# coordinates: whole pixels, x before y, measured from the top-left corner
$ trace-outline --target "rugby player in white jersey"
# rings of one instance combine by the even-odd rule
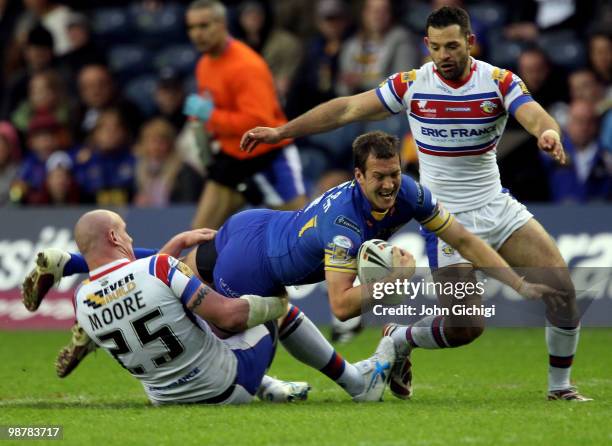
[[[512,73],[471,57],[470,50],[475,42],[468,15],[462,8],[444,6],[430,14],[427,21],[425,43],[429,49],[432,61],[415,70],[393,74],[377,88],[354,96],[337,98],[320,105],[278,128],[258,127],[245,132],[241,142],[242,150],[252,151],[259,143],[275,143],[284,139],[328,131],[355,121],[383,119],[393,114],[405,111],[418,149],[421,181],[468,230],[484,239],[513,267],[524,267],[528,280],[544,283],[566,292],[566,305],[556,310],[547,302],[546,341],[549,353],[548,400],[588,401],[570,383],[570,372],[579,337],[579,318],[573,285],[566,264],[552,239],[526,208],[503,190],[496,161],[496,147],[510,113],[536,139],[538,147],[562,164],[566,161],[559,135],[559,125],[531,96],[521,79]],[[390,386],[396,397],[407,398],[411,393],[410,351],[417,347],[432,349],[460,346],[472,342],[484,331],[484,317],[434,317],[423,319],[412,326],[387,326],[384,332],[395,338],[398,356],[406,358],[395,366]],[[426,234],[430,266],[440,281],[475,280],[471,264],[431,234]],[[480,296],[471,296],[467,303],[480,306]],[[414,329],[428,327],[432,330]]]
[[[98,210],[84,214],[75,225],[75,240],[90,269],[89,278],[80,285],[75,294],[76,319],[91,339],[107,351],[128,371],[140,380],[149,399],[154,404],[178,403],[233,404],[249,402],[257,391],[274,355],[276,344],[276,328],[273,321],[286,313],[287,301],[276,297],[244,296],[237,299],[227,299],[203,284],[184,264],[169,255],[161,254],[136,260],[133,252],[132,241],[120,216],[110,211]],[[225,330],[240,333],[221,341],[206,324],[197,319],[194,315]]]

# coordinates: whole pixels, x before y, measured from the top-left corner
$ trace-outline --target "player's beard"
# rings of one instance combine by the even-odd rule
[[[469,56],[464,57],[466,58],[461,59],[456,62],[452,60],[453,67],[443,67],[444,63],[445,64],[449,62],[441,62],[438,64],[436,64],[436,68],[440,75],[446,79],[452,81],[457,81],[461,79],[469,62]]]

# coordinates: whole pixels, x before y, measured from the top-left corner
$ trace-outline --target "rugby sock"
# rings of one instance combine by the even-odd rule
[[[360,394],[363,390],[364,382],[360,371],[353,365],[343,359],[341,355],[336,352],[332,346],[313,323],[295,305],[290,305],[289,310],[279,330],[279,337],[282,344],[290,354],[303,363],[320,371],[341,386],[352,396]]]
[[[578,343],[580,326],[570,329],[547,325],[545,329],[546,341],[549,354],[549,370],[548,375],[549,381],[548,385],[550,390],[563,390],[571,387],[570,380],[571,367]]]
[[[390,335],[394,342],[398,355],[404,355],[408,353],[410,349],[417,347],[428,349],[437,349],[450,347],[444,334],[444,316],[428,316],[420,320],[409,326],[398,326]]]
[[[84,258],[81,254],[77,253],[69,253],[71,258],[66,264],[63,271],[62,276],[65,277],[76,274],[88,273],[89,271],[88,267]],[[148,257],[156,254],[157,250],[145,248],[134,248],[134,254],[137,259]]]

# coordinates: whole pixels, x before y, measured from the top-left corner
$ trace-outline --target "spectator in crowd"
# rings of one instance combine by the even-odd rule
[[[284,99],[288,92],[290,84],[301,61],[302,46],[300,41],[290,32],[274,26],[274,18],[271,8],[265,3],[250,0],[242,3],[239,9],[238,24],[235,37],[247,43],[250,47],[263,56],[271,70],[279,96]]]
[[[111,74],[108,68],[104,65],[94,64],[83,67],[79,73],[78,78],[79,97],[81,102],[80,107],[76,133],[79,140],[83,140],[86,135],[89,134],[96,125],[99,117],[104,109],[111,107],[119,109],[126,120],[127,128],[132,135],[136,134],[142,122],[142,117],[138,107],[128,100],[124,98],[116,88]]]
[[[420,66],[420,58],[417,41],[406,29],[398,25],[394,25],[394,18],[390,0],[366,0],[361,15],[361,27],[356,35],[345,42],[340,58],[340,73],[338,87],[338,94],[343,95],[350,95],[374,88],[389,74]]]
[[[74,157],[75,161],[74,171],[76,180],[80,188],[83,201],[103,206],[111,206],[126,205],[130,203],[134,195],[135,187],[135,160],[129,149],[129,131],[121,110],[114,108],[102,110],[91,133],[90,141],[77,151]]]
[[[280,209],[297,209],[305,204],[305,193],[298,150],[289,139],[274,145],[264,145],[253,155],[239,150],[242,133],[256,125],[280,125],[287,121],[278,101],[271,72],[262,57],[245,44],[232,38],[228,33],[225,7],[217,0],[196,0],[187,8],[186,19],[189,36],[198,51],[203,53],[196,67],[196,74],[198,94],[189,95],[185,101],[184,112],[194,120],[208,134],[211,163],[208,167],[208,176],[193,222],[194,227],[218,228],[231,215],[248,201],[255,205],[263,204]]]
[[[106,65],[106,58],[104,52],[97,46],[91,35],[90,25],[87,17],[81,13],[72,13],[69,17],[67,23],[67,31],[71,46],[71,50],[59,58],[58,62],[70,75],[70,79],[76,85],[77,74],[87,65]],[[77,92],[75,87],[74,93]]]
[[[562,166],[554,163],[550,159],[545,160],[548,172],[553,202],[574,202],[583,203],[588,201],[612,199],[612,175],[605,162],[605,152],[598,140],[598,118],[593,104],[583,100],[577,100],[572,102],[570,106],[568,123],[563,133],[563,143],[569,162]]]
[[[176,130],[170,122],[162,118],[154,118],[145,124],[141,130],[140,137],[135,148],[135,153],[137,157],[136,170],[136,195],[134,202],[137,206],[152,207],[162,207],[176,203],[196,203],[203,186],[203,179],[201,175],[183,161],[175,149]]]
[[[19,162],[21,155],[19,140],[17,133],[13,126],[7,120],[0,122],[0,207],[7,205],[10,201],[9,193],[11,188],[12,183],[16,180],[19,169]]]
[[[548,110],[556,103],[568,101],[566,84],[559,70],[552,66],[546,54],[539,47],[531,46],[523,51],[520,56],[518,62],[518,74],[522,79],[535,100]]]
[[[605,100],[604,91],[604,86],[598,78],[594,71],[588,68],[582,68],[571,73],[568,78],[569,91],[571,100],[583,100],[593,104],[597,107]]]
[[[610,91],[612,88],[612,33],[609,31],[596,31],[590,36],[588,48],[589,50],[589,59],[591,67],[606,87],[606,96],[610,97],[611,95]]]
[[[34,74],[31,78],[29,86],[28,98],[19,105],[12,115],[11,119],[15,127],[25,135],[32,119],[39,115],[52,115],[60,125],[61,129],[57,136],[60,142],[60,147],[66,148],[70,145],[71,141],[69,130],[72,125],[72,111],[71,106],[65,94],[65,89],[62,80],[57,72],[52,70],[48,70]]]
[[[63,151],[59,151],[52,154],[46,162],[46,167],[47,173],[44,191],[45,195],[43,199],[45,204],[54,205],[74,205],[80,203],[79,194],[79,189],[73,176],[72,171],[73,163],[69,155]]]
[[[22,0],[27,11],[21,19],[20,27],[25,28],[29,28],[36,22],[40,22],[50,31],[53,36],[54,46],[54,54],[59,57],[70,51],[72,47],[68,33],[68,23],[72,11],[68,6],[59,3],[53,0]]]
[[[319,33],[308,41],[304,57],[291,86],[288,93],[286,105],[287,115],[291,118],[298,116],[317,105],[337,97],[335,87],[337,82],[339,70],[339,57],[341,49],[349,31],[350,23],[350,16],[346,4],[341,0],[319,0],[316,11],[316,26]]]
[[[16,182],[12,185],[10,193],[12,202],[27,204],[44,204],[46,200],[45,186],[46,178],[46,164],[51,155],[61,149],[61,137],[63,130],[60,124],[52,114],[38,114],[29,123],[27,139],[30,154],[26,158],[21,166]]]
[[[6,70],[9,62],[7,55],[10,51],[13,41],[14,32],[15,26],[21,10],[22,5],[20,2],[11,0],[0,0],[0,86],[4,87],[7,83],[5,82],[10,70]]]
[[[276,23],[283,29],[290,30],[303,40],[310,38],[316,32],[315,23],[315,18],[316,10],[313,6],[313,0],[284,0],[274,2],[274,7]]]
[[[180,132],[183,128],[186,122],[186,117],[182,112],[182,108],[185,97],[185,93],[182,80],[178,74],[173,70],[169,68],[163,68],[159,74],[155,92],[155,101],[157,109],[155,115],[163,118],[169,121],[174,127],[176,132]]]
[[[29,83],[31,78],[34,74],[48,69],[52,67],[54,61],[53,48],[53,38],[50,32],[41,25],[36,25],[28,32],[26,41],[21,52],[26,66],[20,70],[15,72],[8,78],[5,86],[3,86],[4,92],[4,98],[2,102],[2,116],[7,119],[23,98],[27,96]],[[13,50],[18,51],[20,46],[15,45]]]

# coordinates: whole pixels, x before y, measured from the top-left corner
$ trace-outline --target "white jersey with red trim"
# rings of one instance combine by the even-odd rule
[[[471,73],[466,81],[454,82],[443,79],[437,71],[433,62],[426,63],[420,69],[393,74],[375,90],[380,100],[392,114],[406,111],[411,129],[418,151],[421,183],[428,187],[450,212],[457,213],[481,207],[491,201],[502,189],[496,158],[496,148],[505,126],[509,112],[513,114],[520,105],[533,100],[521,79],[511,72],[471,58]]]
[[[237,359],[228,347],[212,333],[207,324],[197,321],[193,314],[183,306],[198,288],[201,283],[184,264],[169,256],[161,254],[131,262],[127,259],[117,260],[90,272],[90,279],[83,282],[74,295],[78,322],[92,339],[111,354],[119,363],[141,381],[146,392],[152,402],[193,402],[216,396],[224,391],[232,384],[236,374]]]

